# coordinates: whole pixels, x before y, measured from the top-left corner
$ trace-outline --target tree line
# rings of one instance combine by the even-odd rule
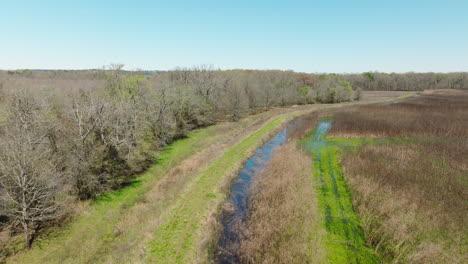
[[[399,74],[393,73],[368,72],[360,74],[344,74],[340,75],[341,78],[350,82],[353,87],[359,87],[364,90],[400,91],[419,91],[427,89],[468,89],[468,73],[461,72],[455,73],[407,73]]]

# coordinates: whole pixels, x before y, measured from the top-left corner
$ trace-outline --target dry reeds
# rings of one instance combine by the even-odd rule
[[[357,107],[352,111],[343,111],[338,113],[334,116],[333,127],[330,134],[332,136],[355,137],[407,137],[411,136],[416,137],[468,137],[468,92],[464,91],[451,92],[424,94],[406,101],[398,103],[391,103],[384,105],[370,105]]]
[[[349,153],[344,156],[343,165],[344,172],[353,193],[354,203],[361,217],[363,228],[369,241],[384,257],[386,263],[467,263],[467,237],[468,229],[466,223],[468,208],[467,202],[468,194],[468,168],[468,93],[452,91],[425,94],[405,102],[380,106],[376,105],[360,107],[350,113],[339,113],[335,115],[332,135],[346,137],[411,137],[403,142],[365,146],[357,153]]]
[[[267,166],[256,179],[252,188],[252,201],[245,240],[241,241],[240,254],[244,263],[311,263],[310,260],[318,264],[323,256],[321,241],[321,231],[320,218],[318,214],[317,204],[312,185],[311,168],[311,160],[307,155],[297,148],[296,143],[292,142],[278,149]]]

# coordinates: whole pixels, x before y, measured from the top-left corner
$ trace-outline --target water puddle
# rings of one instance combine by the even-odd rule
[[[218,245],[219,251],[216,257],[216,262],[221,264],[236,263],[241,262],[237,254],[240,241],[245,238],[240,227],[247,219],[248,214],[250,190],[251,184],[258,171],[265,166],[270,159],[276,148],[283,144],[286,140],[288,135],[287,128],[285,128],[268,141],[261,147],[257,149],[254,155],[246,161],[243,167],[238,174],[231,187],[230,194],[228,200],[229,208],[225,209],[220,219],[221,224],[223,228]]]

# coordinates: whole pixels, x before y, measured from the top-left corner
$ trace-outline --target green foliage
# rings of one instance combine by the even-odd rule
[[[329,91],[328,98],[327,102],[330,103],[334,103],[338,101],[337,98],[338,93],[338,89],[333,87],[334,88],[330,88]]]
[[[352,88],[350,82],[342,80],[339,76],[335,74],[336,75],[329,75],[325,80],[321,80],[318,86],[317,101],[324,103],[337,103],[345,101],[351,101],[354,96],[354,92]]]
[[[138,89],[143,86],[146,86],[147,82],[147,79],[142,75],[131,75],[123,79],[123,87],[125,91],[121,91],[121,96],[126,97],[130,99],[132,99],[138,95]]]
[[[347,81],[343,81],[345,80],[341,81],[341,83],[347,90],[351,95],[353,92],[353,90],[349,82]]]
[[[302,96],[307,96],[307,95],[309,92],[311,88],[312,87],[306,86],[299,88],[299,94]]]
[[[21,71],[21,75],[26,76],[31,76],[33,73],[33,71],[29,69],[25,69]]]
[[[114,98],[121,100],[134,100],[139,94],[141,92],[140,89],[147,86],[147,79],[145,76],[137,74],[127,75],[119,71],[114,71],[107,74],[106,84],[109,94]]]
[[[327,75],[326,74],[323,74],[319,75],[319,80],[322,81],[326,80],[327,79]]]
[[[375,80],[374,74],[370,72],[366,72],[361,75],[366,76],[364,77],[368,78],[368,80],[373,81]]]
[[[132,177],[132,171],[127,162],[121,155],[115,146],[111,145],[106,147],[103,157],[102,155],[96,163],[92,169],[92,173],[99,175],[106,175],[110,179],[108,183],[111,188],[118,188],[130,182]]]

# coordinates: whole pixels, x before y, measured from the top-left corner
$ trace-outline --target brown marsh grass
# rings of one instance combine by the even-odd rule
[[[320,263],[324,255],[321,238],[321,224],[311,176],[311,158],[298,148],[294,141],[281,147],[273,156],[270,162],[259,174],[252,187],[252,201],[248,224],[245,231],[246,239],[241,242],[240,249],[243,263]]]
[[[349,153],[345,155],[342,163],[345,175],[353,193],[353,201],[361,216],[362,224],[368,240],[384,257],[386,263],[468,263],[468,229],[466,222],[468,215],[468,93],[459,91],[433,91],[400,103],[357,107],[353,112],[342,112],[335,114],[331,135],[343,137],[411,137],[404,143],[369,145],[365,146],[356,153]]]
[[[331,136],[346,137],[458,137],[468,137],[468,91],[455,91],[433,92],[429,93],[422,93],[421,95],[402,102],[388,103],[384,105],[370,105],[360,106],[348,111],[341,111],[334,116]]]

